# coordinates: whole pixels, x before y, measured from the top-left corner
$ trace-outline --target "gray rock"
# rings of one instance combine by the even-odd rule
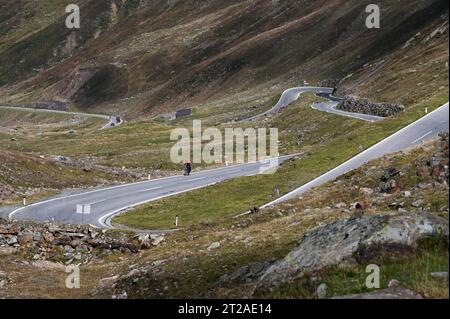
[[[379,290],[374,292],[368,293],[349,295],[335,297],[331,299],[423,299],[422,296],[412,291],[407,289],[395,288],[387,288],[389,289]]]
[[[8,245],[14,245],[18,243],[18,241],[17,236],[13,236],[11,237],[6,241]]]
[[[390,281],[388,285],[389,288],[395,288],[399,287],[399,283],[400,284],[398,280],[394,279],[390,280]]]
[[[370,196],[371,195],[374,193],[374,190],[370,188],[368,188],[364,187],[366,188],[361,188],[360,191],[361,194]]]
[[[403,193],[402,191],[402,196],[407,197],[411,197],[412,196],[412,192],[410,191],[404,191]]]
[[[112,296],[112,299],[124,300],[128,299],[128,295],[126,291],[122,292],[121,294],[115,295]]]
[[[423,206],[424,201],[422,200],[419,200],[415,201],[410,205],[415,208],[419,208]]]
[[[340,203],[335,204],[331,207],[335,209],[340,209],[348,207],[347,206],[347,204],[342,202]]]
[[[355,218],[348,220],[343,220],[312,231],[303,237],[296,248],[283,259],[273,264],[260,279],[255,290],[267,291],[274,288],[283,283],[288,283],[306,274],[336,265],[355,265],[359,261],[370,258],[372,252],[385,246],[400,250],[411,247],[419,240],[432,237],[440,239],[444,238],[448,240],[448,220],[431,215],[402,214],[393,216],[382,216]]]
[[[416,186],[419,188],[423,190],[429,189],[432,188],[432,184],[428,183],[420,183]]]
[[[328,290],[328,286],[326,284],[322,283],[317,289],[316,291],[316,295],[318,299],[325,299],[327,298]]]
[[[220,248],[221,246],[220,242],[214,242],[208,246],[207,250],[209,251]]]
[[[449,277],[449,273],[447,272],[434,272],[430,273],[430,276],[434,278],[447,278]]]
[[[161,244],[165,239],[165,237],[163,236],[159,236],[155,238],[152,243],[153,246],[157,246]]]
[[[119,278],[118,274],[117,276],[116,274],[115,276],[104,278],[100,280],[100,286],[105,287],[113,285]]]

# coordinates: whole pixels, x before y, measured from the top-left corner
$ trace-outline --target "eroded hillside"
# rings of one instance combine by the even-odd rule
[[[6,103],[45,101],[51,105],[53,100],[86,110],[125,114],[128,118],[167,112],[183,106],[200,106],[219,101],[233,105],[256,93],[267,96],[278,93],[287,87],[301,85],[305,80],[311,83],[335,84],[345,78],[341,86],[343,91],[360,92],[365,96],[411,103],[422,97],[406,99],[398,90],[399,85],[408,84],[408,89],[419,87],[429,95],[447,83],[448,52],[448,2],[443,0],[381,1],[383,23],[380,30],[368,30],[365,25],[365,6],[371,1],[341,0],[326,1],[294,0],[258,0],[166,1],[158,0],[98,1],[88,0],[80,1],[83,28],[74,32],[64,27],[64,7],[70,1],[56,0],[41,0],[38,6],[33,6],[34,0],[6,1],[7,8],[0,16],[0,84],[1,100]],[[393,68],[396,73],[387,75]]]

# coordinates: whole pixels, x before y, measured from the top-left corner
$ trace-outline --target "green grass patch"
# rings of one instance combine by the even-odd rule
[[[405,288],[419,293],[425,297],[430,298],[443,298],[448,299],[448,293],[449,285],[448,278],[434,278],[429,274],[433,272],[448,272],[449,268],[449,257],[448,244],[441,242],[435,243],[427,243],[418,248],[413,254],[404,256],[386,256],[370,262],[370,264],[377,264],[380,268],[380,279],[381,289],[388,288],[389,282],[393,279],[399,280],[401,288]],[[370,289],[366,287],[366,279],[369,274],[365,272],[367,265],[361,265],[354,267],[341,268],[337,267],[326,270],[319,274],[310,274],[298,281],[290,284],[285,284],[281,286],[273,292],[263,295],[264,298],[288,299],[295,298],[309,299],[316,298],[315,292],[319,284],[325,283],[329,288],[327,297],[373,292],[377,289]]]

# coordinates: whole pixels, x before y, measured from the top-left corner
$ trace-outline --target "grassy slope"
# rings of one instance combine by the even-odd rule
[[[274,198],[274,188],[279,188],[282,194],[287,192],[309,181],[357,154],[361,145],[364,150],[422,116],[426,105],[432,110],[446,102],[448,98],[448,94],[436,96],[429,104],[420,104],[409,107],[405,113],[395,118],[382,121],[374,124],[361,122],[311,110],[308,104],[300,103],[285,113],[281,114],[278,120],[286,124],[290,121],[296,124],[295,130],[310,126],[314,122],[318,126],[306,136],[310,140],[304,150],[309,152],[299,160],[285,165],[274,175],[235,179],[210,187],[185,194],[151,203],[115,218],[115,222],[129,226],[151,229],[163,229],[173,227],[173,220],[175,215],[180,215],[183,226],[212,221],[218,218],[229,217],[245,211],[249,208],[263,204]],[[291,134],[287,134],[287,145]],[[291,131],[295,127],[289,126]],[[303,118],[309,119],[306,123]]]
[[[249,80],[251,66],[247,66],[234,75],[229,76],[218,85],[225,90],[219,93],[206,90],[199,97],[185,103],[187,94],[180,94],[183,103],[176,107],[194,105],[194,118],[201,119],[208,125],[218,125],[268,109],[283,90],[290,86],[298,85],[299,81],[313,71],[318,78],[346,73],[349,67],[356,68],[364,62],[352,60],[353,55],[343,54],[350,42],[361,36],[378,41],[387,35],[382,32],[367,34],[349,22],[361,20],[355,3],[338,4],[334,2],[322,10],[319,4],[311,6],[296,1],[295,6],[302,6],[304,15],[313,14],[298,23],[297,11],[284,9],[285,4],[276,9],[269,8],[265,0],[255,9],[245,1],[238,4],[215,1],[204,6],[197,12],[185,9],[185,3],[168,10],[153,4],[162,11],[141,8],[138,14],[130,16],[120,11],[120,25],[107,27],[124,29],[116,38],[108,36],[109,28],[97,41],[91,41],[87,47],[65,62],[42,74],[44,81],[39,77],[17,89],[21,92],[31,89],[31,94],[38,94],[60,76],[71,72],[73,66],[96,50],[104,51],[99,57],[99,65],[113,61],[129,65],[133,80],[140,83],[128,83],[135,90],[145,90],[142,94],[107,107],[109,112],[119,114],[130,107],[137,110],[142,106],[139,101],[150,99],[156,89],[162,92],[172,92],[171,84],[191,83],[187,76],[202,76],[203,67],[212,72],[207,80],[216,84],[214,77],[217,71],[213,66],[222,63],[226,66],[240,57],[249,61],[257,61],[256,78]],[[306,110],[298,115],[295,110],[278,119],[274,119],[270,125],[281,128],[282,153],[302,151],[315,152],[328,144],[335,149],[325,150],[302,163],[302,170],[295,169],[294,178],[288,171],[258,187],[253,186],[254,179],[227,184],[223,189],[244,186],[255,193],[246,199],[234,194],[239,204],[225,207],[225,211],[218,214],[229,214],[269,200],[274,188],[279,187],[286,192],[356,153],[360,145],[366,147],[419,116],[420,108],[444,99],[448,89],[447,63],[448,59],[448,34],[423,44],[419,38],[409,48],[400,50],[405,33],[389,45],[398,45],[390,54],[391,47],[382,52],[382,57],[390,62],[385,68],[372,75],[370,68],[362,68],[342,86],[356,89],[359,94],[379,100],[400,101],[412,108],[405,117],[372,130],[381,130],[367,135],[358,134],[368,127],[358,129],[361,124]],[[76,129],[76,134],[67,134],[65,125],[40,125],[48,121],[40,116],[33,119],[23,118],[28,128],[18,132],[0,131],[0,141],[4,149],[47,156],[62,155],[77,159],[94,156],[96,162],[107,166],[138,168],[172,174],[180,168],[169,161],[169,133],[173,126],[150,123],[142,119],[112,131],[100,132],[94,130],[88,121]],[[319,31],[338,25],[344,26],[335,47],[324,47],[311,55],[312,48],[302,45],[302,56],[298,55],[298,38],[308,39],[315,17],[322,23]],[[195,204],[189,210],[169,200],[171,209],[162,209],[159,214],[171,216],[174,210],[181,209],[188,214],[187,221],[194,222],[194,213],[204,216],[229,201],[225,196],[219,197],[201,214]],[[413,28],[423,28],[423,39],[442,21],[430,19],[431,25],[421,22]],[[34,35],[23,39],[18,29],[10,29],[6,36],[18,41],[34,41]],[[213,27],[215,34],[227,40],[222,44],[210,41],[211,34],[205,32],[205,26]],[[153,50],[176,53],[168,61],[155,59]],[[265,58],[254,55],[276,42],[281,51],[265,52]],[[294,76],[288,73],[285,77],[273,77],[284,69],[295,70],[296,66],[302,71]],[[62,4],[56,1],[44,1],[53,15]],[[100,12],[103,7],[85,7],[89,12],[88,20]],[[190,126],[191,118],[173,122],[174,126]],[[193,56],[187,66],[178,65],[185,55]],[[181,71],[198,64],[203,66],[192,73]],[[411,18],[398,21],[397,27],[411,24]],[[374,57],[357,51],[365,63]],[[321,17],[335,6],[339,9],[325,19]],[[336,144],[346,152],[337,157],[333,153],[341,149],[330,144]],[[360,135],[351,143],[345,142],[353,135]],[[233,30],[241,30],[239,36],[230,36]],[[167,82],[174,75],[165,73],[175,71],[176,80]],[[38,29],[35,36],[46,36]],[[207,44],[205,49],[198,47],[203,42]],[[54,21],[49,19],[43,29]],[[393,15],[399,8],[392,6]],[[139,73],[147,72],[149,67],[152,75]],[[162,88],[160,83],[167,83],[168,87]],[[309,165],[318,160],[320,165]],[[273,71],[261,70],[265,66]],[[95,29],[89,25],[89,33]],[[193,197],[194,203],[202,203]],[[339,54],[339,59],[330,58]],[[235,15],[243,10],[243,15]],[[207,61],[199,61],[206,56]],[[138,28],[143,20],[147,21]],[[159,15],[158,19],[150,18]]]
[[[64,271],[38,269],[13,262],[21,256],[7,256],[0,259],[1,268],[13,274],[16,283],[3,292],[6,296],[49,297],[61,297],[74,298],[91,296],[92,289],[96,288],[95,297],[109,297],[113,294],[127,291],[130,298],[184,298],[201,297],[236,298],[248,297],[252,289],[252,282],[239,277],[233,280],[218,280],[225,274],[232,274],[243,266],[264,262],[270,262],[283,257],[294,247],[301,236],[312,229],[345,218],[351,217],[354,212],[328,208],[334,203],[344,200],[348,203],[361,200],[359,193],[342,191],[349,188],[377,187],[377,181],[385,168],[395,167],[405,173],[402,178],[403,190],[408,190],[423,180],[410,179],[416,172],[411,162],[418,158],[429,158],[435,151],[436,143],[374,161],[361,168],[310,192],[301,200],[292,202],[249,216],[238,218],[225,218],[206,224],[196,225],[169,235],[163,244],[137,256],[109,255],[99,262],[82,267],[82,290],[64,290]],[[429,298],[448,298],[448,280],[434,279],[429,276],[429,272],[448,271],[448,249],[445,245],[429,243],[418,248],[413,255],[398,256],[394,259],[388,256],[372,261],[380,264],[382,268],[382,288],[386,287],[391,278],[399,280],[401,287],[410,288]],[[292,298],[314,298],[314,291],[320,283],[328,283],[330,295],[365,292],[365,264],[356,267],[335,269],[309,275],[295,283],[281,287],[272,294],[259,297]],[[98,289],[101,279],[130,272],[130,264],[133,268],[150,267],[149,272],[134,283],[126,279],[119,282],[115,289],[108,287]],[[392,214],[397,212],[385,209],[387,204],[398,200],[397,195],[381,196],[382,200],[366,212],[367,215]],[[448,218],[448,188],[434,190],[433,198],[447,204],[447,211],[438,211],[430,204],[430,213]],[[221,248],[211,251],[205,250],[213,241],[221,241]],[[418,189],[414,193],[414,198],[427,198],[427,191]],[[161,265],[151,268],[152,262],[163,261]],[[43,284],[34,285],[35,281]],[[430,202],[426,199],[425,206]]]
[[[156,288],[168,286],[168,290],[162,292],[162,296],[178,297],[197,296],[224,297],[245,297],[251,286],[239,280],[217,284],[217,280],[225,273],[230,274],[244,265],[281,258],[294,246],[299,237],[309,230],[332,222],[339,219],[350,217],[352,213],[335,209],[325,208],[343,198],[349,203],[362,199],[357,195],[342,191],[351,187],[367,187],[374,188],[378,186],[376,181],[386,167],[396,167],[405,173],[403,182],[405,190],[416,185],[421,180],[407,182],[409,177],[414,174],[415,168],[410,163],[417,158],[431,156],[436,146],[432,146],[389,157],[369,163],[364,167],[337,180],[338,185],[329,184],[308,193],[304,199],[286,204],[253,216],[234,219],[224,218],[219,221],[192,227],[173,235],[161,250],[164,255],[153,256],[150,258],[161,259],[165,256],[174,256],[174,252],[180,255],[162,268],[166,271],[160,275],[150,275],[135,288],[129,289],[141,297],[159,296]],[[439,244],[429,244],[418,250],[415,255],[398,258],[381,257],[379,261],[383,268],[382,287],[386,287],[389,281],[394,278],[400,280],[401,286],[413,289],[429,297],[448,298],[448,281],[431,279],[428,273],[434,271],[448,271],[448,248]],[[305,298],[314,298],[313,294],[318,284],[325,282],[330,285],[332,295],[367,291],[364,287],[365,270],[362,266],[346,269],[334,269],[315,275],[318,279],[308,284],[300,281],[288,287],[282,287],[273,295],[264,297]],[[395,196],[385,198],[365,214],[371,215],[395,213],[384,208],[389,202],[397,200]],[[439,199],[448,206],[448,189],[434,190],[433,199]],[[213,241],[221,241],[222,247],[216,251],[208,252],[204,249]],[[448,210],[444,212],[430,208],[431,212],[448,218]],[[414,198],[427,197],[422,191],[416,191]],[[165,252],[170,247],[171,252]]]
[[[13,188],[18,193],[9,200],[0,200],[0,205],[14,203],[18,202],[17,196],[27,193],[28,190],[33,190],[32,196],[27,195],[29,202],[44,196],[49,196],[55,192],[60,190],[74,188],[79,188],[107,183],[111,181],[111,177],[106,174],[93,171],[87,173],[80,168],[72,168],[59,165],[53,160],[44,159],[18,152],[0,150],[0,184],[6,184]]]
[[[366,149],[377,142],[424,115],[425,107],[430,111],[448,101],[448,35],[425,41],[426,37],[434,31],[436,26],[428,28],[407,47],[384,57],[388,63],[381,69],[368,64],[340,85],[345,88],[378,101],[398,101],[406,105],[406,112],[399,114],[394,118],[374,124],[369,124],[313,111],[308,108],[307,103],[297,105],[271,120],[269,124],[258,124],[279,127],[283,153],[291,153],[304,150],[309,154],[294,165],[290,164],[279,171],[276,175],[234,180],[206,189],[152,203],[117,218],[117,222],[144,228],[172,227],[173,216],[179,214],[187,225],[194,223],[210,221],[223,216],[229,216],[267,202],[273,199],[275,187],[283,193],[299,186],[357,154],[360,148]],[[304,139],[302,144],[298,145],[299,139]],[[241,193],[242,188],[247,192]]]
[[[194,106],[207,105],[234,95],[242,101],[227,104],[237,106],[243,101],[253,106],[258,105],[256,100],[245,101],[244,93],[277,95],[285,86],[298,85],[302,80],[319,81],[329,78],[340,79],[365,64],[397,50],[410,37],[432,24],[446,8],[446,1],[438,0],[425,3],[419,0],[400,4],[396,1],[386,1],[383,28],[369,33],[364,25],[364,6],[371,1],[293,1],[283,1],[274,7],[271,0],[224,1],[218,0],[203,2],[186,0],[169,7],[166,1],[157,1],[136,6],[136,1],[117,2],[119,9],[117,17],[112,18],[110,6],[105,2],[85,1],[82,6],[84,28],[77,33],[77,45],[70,56],[60,53],[71,33],[58,26],[64,22],[55,18],[48,26],[23,39],[15,34],[23,31],[10,31],[4,36],[16,46],[0,51],[0,61],[10,61],[2,65],[11,85],[16,79],[30,79],[15,86],[6,86],[0,89],[4,100],[22,101],[56,97],[67,99],[81,107],[104,112],[120,111],[132,117],[148,114],[164,113],[182,106]],[[73,70],[79,67],[99,73],[88,83],[79,83],[82,89],[78,90]],[[45,4],[57,12],[63,8],[63,1],[44,0]],[[36,51],[26,50],[18,55],[18,49],[35,47]],[[33,69],[42,68],[46,70],[37,74]],[[93,37],[97,31],[102,31],[100,38]],[[27,61],[23,65],[17,55]],[[52,56],[56,47],[57,55]]]

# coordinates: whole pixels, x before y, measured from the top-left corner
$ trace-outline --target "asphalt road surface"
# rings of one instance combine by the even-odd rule
[[[315,103],[311,105],[313,109],[346,117],[353,118],[365,121],[372,122],[377,122],[383,120],[384,118],[378,116],[358,113],[348,112],[336,109],[339,103],[339,99],[334,97],[329,94],[319,94],[317,95],[326,98],[330,101],[322,103]]]
[[[98,118],[106,120],[106,124],[101,129],[105,129],[112,128],[118,126],[124,122],[116,116],[111,116],[100,114],[95,114],[76,112],[72,112],[55,110],[31,108],[19,107],[4,106],[0,106],[0,110],[4,109],[5,110],[19,110],[38,113],[52,113],[70,115],[77,116],[81,116],[93,118]],[[6,130],[6,127],[1,129]]]
[[[290,104],[295,101],[299,98],[301,94],[308,92],[312,92],[316,94],[332,94],[334,90],[333,88],[313,87],[299,87],[293,88],[287,90],[283,92],[277,104],[269,110],[263,113],[247,119],[242,121],[253,121],[261,119],[278,112],[283,108],[287,107]]]
[[[315,187],[319,186],[351,171],[365,164],[370,161],[381,157],[385,155],[409,148],[422,143],[437,136],[440,132],[449,132],[449,105],[448,103],[394,134],[334,169],[326,173],[295,190],[268,204],[264,205],[263,208],[271,206],[292,199],[296,198]]]
[[[9,214],[10,219],[32,220],[42,222],[50,221],[74,224],[90,224],[97,227],[105,228],[110,227],[110,221],[111,217],[125,210],[148,202],[205,187],[233,178],[267,173],[267,171],[275,169],[283,162],[296,155],[288,155],[269,161],[230,166],[221,168],[194,173],[190,176],[178,176],[113,187],[56,198],[21,208]],[[90,205],[91,209],[90,214],[77,214],[77,205]]]
[[[319,96],[329,100],[328,102],[320,103],[316,103],[311,106],[313,109],[341,116],[348,117],[371,122],[376,122],[384,119],[385,118],[372,115],[348,112],[336,109],[337,106],[340,100],[332,96],[334,90],[333,88],[319,87],[298,87],[289,89],[283,92],[277,104],[269,110],[265,112],[247,119],[241,120],[240,122],[260,120],[261,119],[276,113],[298,99],[302,93],[312,92]]]
[[[111,217],[125,210],[151,201],[205,187],[219,182],[238,177],[255,175],[262,173],[268,169],[272,169],[278,165],[278,160],[275,162],[251,163],[198,172],[188,177],[184,176],[178,176],[132,184],[124,185],[56,198],[21,208],[9,214],[9,218],[16,219],[25,219],[39,221],[51,221],[76,224],[84,223],[99,227],[110,227],[109,221]],[[296,190],[265,206],[270,206],[297,197],[312,188],[334,179],[372,160],[394,152],[414,146],[434,137],[443,131],[449,131],[449,113],[448,103],[414,123],[391,136],[336,168],[310,182]],[[91,209],[89,214],[77,214],[77,205],[90,205]],[[286,102],[300,93],[299,89],[295,89],[286,96]],[[287,160],[296,155],[280,157],[279,162]]]

